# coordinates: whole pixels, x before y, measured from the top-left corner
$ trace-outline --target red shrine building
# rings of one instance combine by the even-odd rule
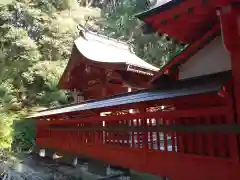
[[[81,31],[80,36],[75,40],[70,59],[66,68],[60,80],[59,84],[59,88],[71,91],[76,102],[93,99],[96,99],[113,95],[139,90],[147,87],[147,84],[159,69],[149,64],[135,55],[135,54],[131,52],[127,44],[89,31]]]
[[[188,44],[187,48],[179,54],[148,81],[145,89],[93,100],[66,107],[57,108],[39,112],[29,117],[37,119],[37,130],[36,137],[37,147],[50,152],[66,152],[75,156],[83,156],[112,165],[116,165],[123,168],[155,175],[160,179],[185,180],[238,180],[240,176],[240,151],[239,147],[240,121],[240,75],[239,71],[240,49],[240,1],[236,0],[172,0],[159,5],[136,16],[146,23],[149,33],[149,28],[153,31],[166,35],[182,43]],[[94,175],[100,171],[92,171],[94,163],[89,163],[89,168]],[[106,169],[102,168],[101,176],[106,176]],[[110,112],[102,117],[101,112]],[[129,112],[134,109],[134,113]]]

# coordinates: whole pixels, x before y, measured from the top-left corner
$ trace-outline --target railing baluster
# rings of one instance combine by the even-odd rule
[[[201,133],[196,133],[195,141],[194,146],[195,144],[194,148],[195,146],[194,152],[199,155],[203,155],[204,154],[203,147],[203,134]],[[202,123],[202,120],[200,116],[199,118],[197,118],[195,119],[196,123],[195,124],[196,126]]]
[[[168,138],[167,133],[164,132],[163,134],[164,142],[164,151],[167,152],[168,150]],[[163,119],[163,125],[166,126],[167,122],[166,124],[166,119]]]
[[[171,142],[172,151],[175,152],[176,152],[176,139],[175,132],[171,131],[173,132],[170,132],[171,137],[171,141],[172,143]],[[169,120],[169,124],[171,125],[175,125],[175,122],[172,118],[170,122]]]
[[[228,144],[226,145],[229,149],[230,153],[230,157],[236,162],[239,163],[239,158],[240,160],[239,153],[239,135],[231,134],[229,135],[228,136]],[[235,125],[233,114],[228,114],[228,116],[226,118],[227,123],[234,123]]]
[[[137,132],[137,148],[140,149],[141,148],[140,139],[140,132]],[[138,119],[136,119],[136,127],[139,128],[140,126],[140,120]]]
[[[157,149],[155,149],[159,151],[160,149],[161,143],[160,142],[159,131],[156,131],[156,143]],[[157,118],[156,120],[156,126],[159,126],[160,124],[159,120]]]
[[[153,135],[152,137],[152,132],[150,132],[152,131],[148,132],[148,139],[149,145],[149,149],[153,149],[154,144]],[[148,127],[152,127],[152,119],[149,119],[148,123]]]
[[[107,146],[111,146],[115,148],[131,148],[137,149],[146,148],[141,151],[146,153],[148,149],[155,150],[156,153],[163,153],[160,151],[168,151],[181,153],[215,157],[236,158],[238,156],[237,137],[236,135],[208,132],[188,132],[189,127],[186,127],[186,132],[183,131],[184,125],[188,126],[192,125],[193,129],[199,125],[222,125],[232,123],[232,118],[228,122],[227,118],[229,118],[225,112],[218,111],[213,111],[212,116],[203,114],[200,117],[199,113],[180,113],[177,117],[177,114],[162,113],[145,113],[121,115],[108,116],[108,118],[104,117],[96,117],[95,121],[89,121],[89,118],[75,119],[74,121],[70,119],[58,121],[59,120],[54,120],[47,123],[37,124],[41,128],[37,131],[37,135],[43,143],[48,144],[49,147],[56,147],[62,150],[73,150],[74,152],[81,151],[81,147],[89,145]],[[105,121],[105,129],[103,129],[103,121]],[[125,125],[126,129],[122,129],[121,125]],[[51,128],[51,124],[56,125]],[[233,148],[234,141],[236,146]],[[138,118],[142,116],[144,118]],[[164,126],[156,127],[160,125]],[[176,128],[180,128],[180,131]],[[89,149],[92,146],[88,146]],[[66,142],[64,145],[63,141]]]
[[[214,152],[213,143],[214,140],[211,133],[206,133],[207,141],[207,152],[209,156],[214,156]],[[208,125],[212,123],[211,121],[211,117],[206,117],[206,122]]]
[[[131,140],[132,144],[131,142],[132,146],[130,147],[135,148],[135,146],[134,133],[135,133],[132,129],[131,134]],[[131,127],[134,127],[134,124],[133,120],[130,120],[131,124]]]
[[[226,134],[221,135],[223,136],[222,138],[221,145],[222,149],[223,147],[223,156],[225,157],[229,157],[229,152],[228,137],[230,137]],[[226,117],[222,116],[219,117],[221,124],[229,124],[229,122],[227,122]]]

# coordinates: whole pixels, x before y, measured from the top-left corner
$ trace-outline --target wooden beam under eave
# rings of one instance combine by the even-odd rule
[[[211,37],[215,37],[218,35],[220,35],[220,25],[218,24],[216,24],[212,29],[207,32],[204,36],[197,41],[196,41],[174,58],[165,66],[161,69],[157,75],[153,77],[149,84],[151,86],[154,82],[154,81],[162,76],[167,69],[171,70],[170,69],[175,65],[179,65],[177,64],[181,63],[189,58],[195,53],[200,50],[200,48],[206,44],[208,44],[208,42],[206,40]]]

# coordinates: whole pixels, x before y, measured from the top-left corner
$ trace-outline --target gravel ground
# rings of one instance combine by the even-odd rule
[[[70,166],[61,164],[49,158],[43,158],[37,155],[33,154],[27,154],[29,155],[25,155],[18,160],[16,162],[16,158],[9,159],[4,161],[0,161],[0,180],[80,180],[81,174],[81,172],[86,171],[87,171],[87,163],[82,163],[82,164],[75,167]],[[122,172],[114,170],[113,170],[109,168],[107,170],[107,176],[111,176],[119,174],[122,174]],[[123,180],[129,180],[129,177],[120,177],[116,178],[112,178],[112,179]],[[104,177],[103,180],[105,179]]]
[[[13,160],[3,161],[0,162],[0,180],[73,180],[78,179],[76,174],[74,174],[74,170],[78,172],[79,174],[79,169],[63,165],[58,164],[52,160],[47,158],[42,158],[38,156],[34,155],[28,155],[26,156],[20,160],[16,161]]]

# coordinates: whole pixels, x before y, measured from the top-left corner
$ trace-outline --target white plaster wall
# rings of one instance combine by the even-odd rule
[[[226,50],[224,48],[221,37],[217,37],[217,38],[213,40],[213,41],[200,51],[189,59],[186,63],[181,65],[179,68],[179,79],[185,79],[193,77],[215,73],[224,71],[231,70],[231,63],[230,56]]]

